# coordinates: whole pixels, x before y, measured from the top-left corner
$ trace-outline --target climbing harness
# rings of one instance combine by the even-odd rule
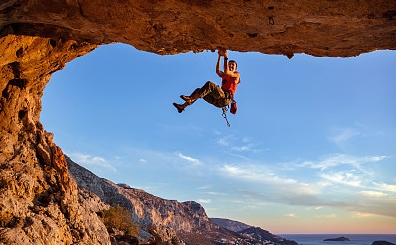
[[[228,127],[230,127],[230,124],[227,118],[226,114],[228,110],[228,106],[227,108],[228,105],[224,107],[222,107],[222,115],[223,117],[226,121]]]

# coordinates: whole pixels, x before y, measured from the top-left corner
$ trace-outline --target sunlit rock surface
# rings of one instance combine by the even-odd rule
[[[43,91],[53,73],[63,68],[66,63],[95,49],[98,45],[117,42],[127,43],[139,49],[159,54],[174,54],[191,51],[215,50],[220,47],[241,52],[256,51],[268,54],[282,54],[291,58],[296,53],[305,53],[310,55],[348,57],[380,49],[396,49],[396,1],[390,0],[317,0],[275,0],[271,1],[257,0],[222,1],[218,0],[153,0],[143,1],[75,0],[3,0],[0,4],[0,220],[0,242],[11,244],[109,244],[107,232],[93,211],[81,204],[76,183],[71,179],[61,150],[52,141],[53,136],[45,131],[40,122],[41,102]]]

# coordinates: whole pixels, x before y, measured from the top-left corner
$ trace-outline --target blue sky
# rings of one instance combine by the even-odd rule
[[[220,83],[215,71],[217,53],[207,52],[162,56],[140,51],[123,44],[103,45],[91,53],[70,62],[62,71],[55,72],[44,92],[41,120],[47,130],[55,134],[55,142],[76,162],[100,176],[117,183],[125,183],[166,199],[182,201],[194,200],[202,204],[210,217],[229,218],[266,229],[276,234],[295,233],[396,233],[396,86],[396,51],[378,51],[351,58],[320,58],[299,54],[290,59],[284,56],[249,53],[229,52],[229,57],[237,61],[241,79],[235,98],[238,103],[237,115],[227,114],[231,127],[227,126],[220,109],[200,100],[179,114],[172,105],[173,101],[181,103],[180,94],[189,94],[209,80]]]

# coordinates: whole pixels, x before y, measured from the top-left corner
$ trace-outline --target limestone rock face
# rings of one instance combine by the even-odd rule
[[[250,228],[252,226],[243,223],[227,219],[221,218],[211,218],[212,222],[213,221],[220,226],[232,231],[237,232],[246,229]]]
[[[44,1],[22,0],[5,0],[0,6],[0,33],[46,37],[56,40],[73,40],[95,44],[118,42],[128,43],[139,49],[160,53],[173,53],[216,49],[222,47],[232,50],[245,51],[257,51],[265,53],[292,55],[294,53],[305,53],[320,56],[351,56],[377,49],[395,49],[396,2],[387,0],[368,1],[364,0],[320,0],[316,1],[306,0],[270,0],[266,1],[262,0],[152,0],[148,1],[72,0],[48,0]]]
[[[0,89],[1,93],[0,101],[0,240],[10,244],[82,244],[86,243],[109,244],[108,235],[104,226],[92,211],[84,209],[78,197],[77,184],[70,178],[67,165],[61,149],[52,142],[53,135],[46,132],[39,121],[42,91],[49,80],[51,74],[64,66],[65,62],[91,50],[96,46],[88,45],[80,45],[73,41],[56,41],[46,38],[9,35],[0,39]]]
[[[258,227],[253,227],[236,221],[221,219],[209,219],[204,209],[200,204],[193,201],[181,202],[174,200],[167,200],[153,195],[141,190],[133,188],[126,184],[116,184],[108,180],[99,177],[88,170],[73,162],[70,158],[66,157],[69,168],[69,172],[76,181],[79,187],[81,199],[86,200],[84,204],[92,210],[98,211],[103,209],[107,209],[108,205],[114,206],[119,205],[131,212],[133,222],[139,225],[139,232],[138,236],[142,244],[169,245],[187,245],[240,244],[248,245],[259,244],[271,244],[288,245],[298,245],[295,241],[284,239]],[[110,232],[111,238],[118,238]],[[227,228],[235,229],[233,232]]]
[[[132,221],[140,225],[141,230],[148,231],[150,226],[154,230],[158,230],[158,227],[168,227],[177,230],[190,231],[195,228],[200,227],[210,230],[218,226],[208,218],[205,211],[201,205],[192,201],[181,203],[175,200],[167,200],[148,193],[143,190],[132,188],[124,184],[115,184],[108,180],[97,177],[96,175],[75,163],[69,158],[66,157],[69,168],[69,172],[76,181],[81,189],[87,190],[97,195],[101,201],[112,206],[120,205],[125,209],[131,210],[132,215]]]
[[[167,200],[148,193],[143,190],[132,188],[128,185],[124,184],[116,184],[108,180],[101,178],[84,168],[73,162],[70,158],[66,157],[70,174],[77,181],[81,193],[90,193],[90,197],[95,196],[100,200],[94,200],[97,202],[90,201],[91,208],[97,212],[101,209],[106,209],[106,205],[114,206],[118,205],[130,211],[132,215],[132,221],[140,227],[139,238],[144,241],[151,240],[156,242],[156,244],[184,244],[177,234],[179,231],[188,232],[194,232],[199,229],[207,231],[215,231],[221,228],[208,218],[204,209],[201,205],[195,202],[191,201],[181,203],[175,200]],[[83,199],[92,199],[84,197]]]
[[[30,121],[27,113],[22,116],[17,117],[22,121],[19,126],[23,128],[29,127],[26,133],[18,133],[19,144],[14,144],[14,153],[11,158],[1,163],[0,180],[0,240],[6,244],[85,244],[89,243],[102,244],[110,244],[106,228],[93,211],[89,208],[85,208],[83,204],[85,200],[79,199],[77,185],[68,172],[67,164],[60,148],[52,142],[52,135],[44,131],[41,125]]]
[[[159,0],[137,1],[87,0],[1,0],[0,5],[0,218],[0,241],[5,241],[9,244],[108,244],[108,235],[92,210],[82,204],[74,180],[70,179],[66,162],[61,150],[52,141],[52,135],[46,132],[40,123],[41,101],[42,93],[52,74],[64,67],[66,63],[91,51],[101,44],[120,42],[132,45],[138,49],[160,54],[172,54],[191,51],[214,50],[220,47],[243,52],[254,51],[270,54],[283,54],[291,58],[294,53],[304,53],[317,56],[333,56],[348,57],[379,49],[396,49],[396,1],[384,0],[369,1],[365,0],[268,0]]]

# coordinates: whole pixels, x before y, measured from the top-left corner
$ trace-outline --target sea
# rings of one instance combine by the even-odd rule
[[[280,237],[296,241],[299,245],[371,245],[375,241],[387,241],[396,244],[396,234],[283,234],[277,236],[281,236]],[[351,241],[322,241],[325,239],[337,238],[339,237],[346,237]]]

